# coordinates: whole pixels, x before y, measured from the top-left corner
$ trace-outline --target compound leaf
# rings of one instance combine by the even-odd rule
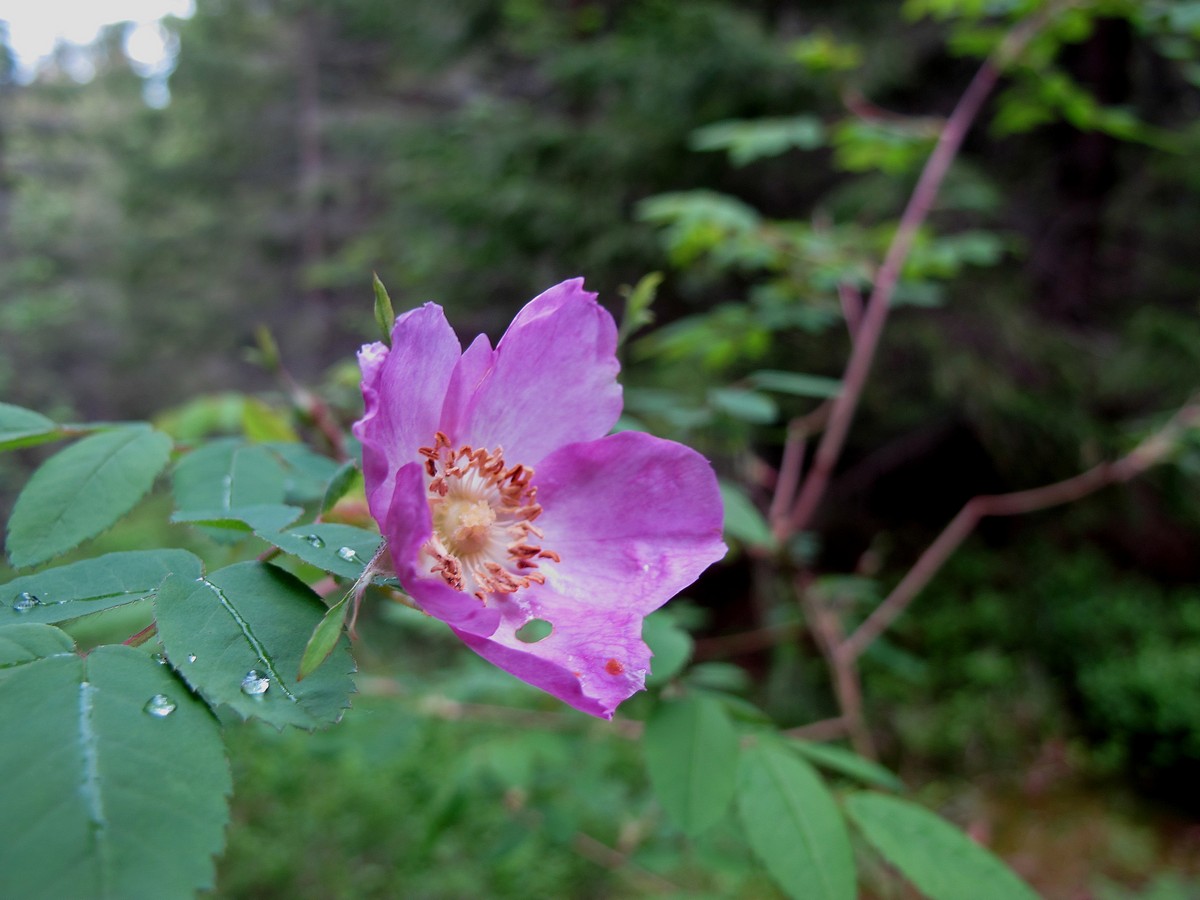
[[[305,583],[276,567],[256,562],[246,562],[224,568],[198,581],[171,575],[160,588],[155,603],[158,633],[167,656],[187,682],[215,708],[226,704],[244,718],[257,717],[279,728],[290,725],[311,729],[336,722],[348,704],[353,687],[351,662],[344,654],[299,682],[297,676],[309,638],[328,610]],[[338,641],[344,652],[349,646],[344,636]]]
[[[0,717],[20,728],[0,744],[0,769],[10,774],[4,789],[4,815],[0,817],[0,896],[31,898],[71,897],[75,900],[118,900],[130,897],[189,898],[213,884],[213,856],[222,846],[231,782],[216,720],[178,679],[144,652],[121,646],[101,646],[85,658],[73,653],[70,639],[53,627],[34,624],[5,629],[0,637],[0,656],[5,645],[21,644],[39,652],[0,669]]]

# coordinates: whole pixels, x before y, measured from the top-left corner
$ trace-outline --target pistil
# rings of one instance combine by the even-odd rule
[[[542,513],[537,501],[532,468],[522,465],[507,466],[501,448],[489,451],[464,445],[455,450],[445,433],[437,432],[432,446],[420,448],[428,478],[428,496],[434,532],[423,549],[434,561],[430,569],[457,590],[469,592],[486,603],[488,595],[506,595],[546,581],[539,569],[540,560],[561,561],[556,551],[542,549],[543,532],[532,523]]]

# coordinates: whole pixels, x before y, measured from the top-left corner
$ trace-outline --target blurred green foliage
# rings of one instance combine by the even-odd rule
[[[961,504],[976,493],[1016,490],[1065,477],[1122,453],[1200,384],[1200,270],[1196,266],[1200,3],[198,0],[195,16],[169,25],[181,44],[169,106],[145,108],[118,27],[94,49],[97,79],[79,85],[53,66],[30,85],[0,77],[0,395],[59,418],[130,418],[173,406],[161,426],[180,440],[245,431],[254,439],[313,433],[305,414],[273,414],[262,402],[222,391],[269,386],[269,367],[236,367],[261,322],[276,336],[284,362],[303,381],[318,383],[345,421],[357,413],[351,349],[373,332],[368,285],[371,270],[389,285],[397,309],[433,298],[493,335],[514,308],[548,284],[579,273],[611,304],[649,270],[663,274],[644,285],[624,331],[626,424],[694,442],[717,460],[735,557],[696,597],[703,640],[766,628],[796,638],[750,652],[711,655],[687,671],[691,685],[725,690],[797,725],[836,713],[812,638],[803,630],[789,575],[814,568],[820,589],[852,625],[867,613]],[[948,772],[1019,779],[1061,737],[1089,777],[1132,776],[1187,803],[1178,786],[1200,758],[1200,579],[1195,448],[1183,448],[1175,471],[1091,499],[1062,522],[1049,516],[990,526],[864,659],[868,708],[886,758],[923,779]],[[457,896],[488,883],[495,895],[641,896],[663,891],[656,877],[719,896],[762,896],[768,888],[742,848],[719,834],[688,845],[662,820],[642,778],[635,746],[584,728],[510,730],[421,708],[409,682],[403,710],[371,697],[343,728],[313,742],[246,729],[237,738],[239,819],[220,879],[229,896],[387,896],[399,874],[419,880],[409,896]],[[1019,20],[1044,15],[1047,24],[1004,78],[906,261],[896,308],[831,494],[813,530],[779,547],[765,518],[788,424],[837,394],[857,312],[921,165],[978,60]],[[470,666],[462,673],[416,640],[381,649],[367,668],[387,679],[422,679],[455,700],[477,697]],[[148,546],[162,509],[100,540],[111,547]],[[634,866],[614,871],[578,844],[580,832],[615,848]],[[236,548],[171,529],[216,566],[235,559]],[[130,630],[129,611],[102,617],[115,635]],[[5,478],[43,457],[24,450]]]

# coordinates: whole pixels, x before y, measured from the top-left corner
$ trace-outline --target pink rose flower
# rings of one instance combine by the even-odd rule
[[[353,428],[362,445],[367,502],[384,535],[398,581],[424,611],[446,623],[472,650],[501,668],[585,712],[608,719],[621,702],[643,687],[651,655],[641,638],[642,620],[724,555],[722,509],[715,476],[707,460],[688,447],[636,431],[608,435],[622,408],[615,321],[576,278],[547,290],[522,308],[494,350],[482,334],[464,351],[439,306],[430,303],[396,318],[390,349],[381,342],[364,346],[359,354],[366,412]],[[531,644],[516,634],[533,619],[550,623],[549,635]]]

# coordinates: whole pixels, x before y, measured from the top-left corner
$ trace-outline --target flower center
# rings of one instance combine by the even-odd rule
[[[491,452],[464,445],[455,450],[444,433],[437,431],[433,446],[420,448],[428,478],[428,497],[434,532],[422,550],[434,561],[429,571],[440,576],[453,588],[471,593],[485,602],[488,594],[508,594],[546,580],[539,570],[539,560],[561,561],[557,553],[539,546],[545,534],[532,523],[542,511],[536,500],[536,487],[532,485],[533,469],[522,465],[506,466],[501,447]]]

